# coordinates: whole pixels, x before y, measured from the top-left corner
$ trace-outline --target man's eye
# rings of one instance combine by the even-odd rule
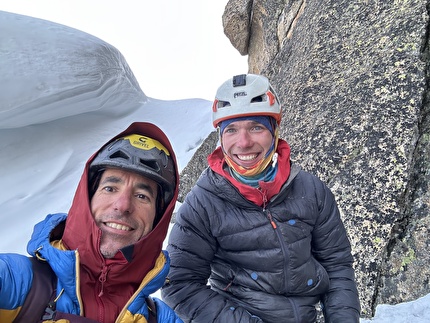
[[[258,126],[255,126],[251,129],[255,131],[260,131],[266,129],[265,127],[257,125]]]
[[[105,186],[104,188],[103,186],[103,190],[109,192],[113,192],[113,188],[109,186]]]
[[[137,198],[145,200],[145,199],[149,199],[149,197],[147,195],[143,194],[137,194],[136,196]]]

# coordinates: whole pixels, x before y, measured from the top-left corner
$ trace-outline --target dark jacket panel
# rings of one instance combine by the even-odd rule
[[[312,322],[317,318],[315,306],[322,297],[327,322],[359,322],[359,303],[352,265],[351,247],[333,195],[326,185],[316,177],[292,165],[290,176],[278,194],[271,199],[265,207],[258,206],[243,197],[232,183],[209,168],[200,177],[197,184],[187,196],[176,217],[176,222],[170,236],[168,250],[171,257],[170,282],[162,290],[163,299],[174,308],[185,322],[265,322],[269,323]]]

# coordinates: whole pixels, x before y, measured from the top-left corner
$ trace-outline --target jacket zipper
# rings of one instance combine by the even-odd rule
[[[272,227],[277,236],[282,252],[284,256],[284,274],[285,276],[281,290],[278,291],[279,295],[285,293],[288,289],[289,288],[288,284],[289,278],[290,280],[288,266],[289,253],[287,248],[286,247],[282,234],[278,228],[276,223],[272,216],[271,212],[268,210],[264,208],[263,211],[264,212]]]

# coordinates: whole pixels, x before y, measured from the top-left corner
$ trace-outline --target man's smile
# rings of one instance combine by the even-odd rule
[[[115,229],[125,231],[131,231],[132,229],[132,228],[125,225],[122,225],[117,223],[109,222],[105,222],[104,224],[109,227]]]
[[[240,155],[238,154],[236,155],[239,160],[245,161],[249,161],[253,160],[257,158],[258,154],[252,154]]]

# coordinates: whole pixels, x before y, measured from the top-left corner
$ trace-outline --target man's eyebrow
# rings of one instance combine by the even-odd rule
[[[263,126],[265,125],[259,122],[254,120],[250,120],[250,123],[254,125],[256,124],[263,125]]]
[[[230,123],[230,124],[225,127],[225,128],[236,127],[237,125],[233,123]]]
[[[104,179],[101,183],[101,184],[110,183],[108,182],[114,183],[118,183],[122,182],[121,178],[120,178],[116,176],[109,176],[105,178]]]

